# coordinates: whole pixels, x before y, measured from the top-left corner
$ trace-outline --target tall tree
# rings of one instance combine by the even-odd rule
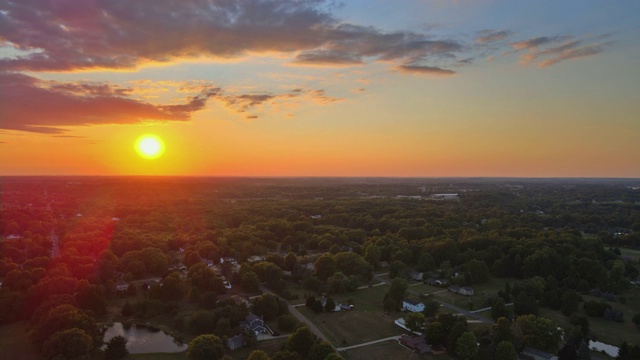
[[[187,358],[194,360],[218,360],[222,359],[224,352],[222,341],[218,336],[207,334],[201,335],[195,338],[189,343],[187,353]]]
[[[459,359],[464,360],[469,360],[473,359],[476,355],[478,350],[477,339],[473,332],[467,331],[460,336],[456,342],[456,352]]]

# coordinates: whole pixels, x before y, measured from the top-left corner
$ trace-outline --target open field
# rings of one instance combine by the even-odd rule
[[[316,314],[305,307],[298,307],[299,311],[316,325],[329,339],[335,346],[348,346],[404,333],[402,329],[396,326],[393,322],[396,318],[400,317],[402,313],[393,313],[389,316],[384,313],[380,304],[384,296],[388,290],[388,286],[380,286],[333,296],[336,302],[345,302],[350,299],[355,306],[354,310],[331,313],[324,313]]]
[[[347,351],[345,358],[352,360],[376,360],[399,359],[415,360],[422,359],[430,359],[449,360],[454,359],[447,354],[439,356],[429,355],[431,354],[419,355],[410,351],[399,344],[398,341],[388,341],[354,349]]]
[[[622,255],[625,255],[630,256],[636,259],[637,261],[640,257],[640,249],[623,248],[619,248],[621,252]]]

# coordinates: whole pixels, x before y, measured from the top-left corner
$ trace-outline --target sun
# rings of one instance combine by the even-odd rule
[[[135,150],[141,157],[149,159],[154,159],[160,157],[164,153],[165,147],[164,143],[161,138],[153,134],[147,134],[139,136],[135,143]]]

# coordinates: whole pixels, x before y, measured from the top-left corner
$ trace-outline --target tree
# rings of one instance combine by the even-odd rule
[[[408,274],[409,272],[405,263],[401,261],[397,260],[392,262],[389,268],[389,277],[393,279],[398,278],[408,279]]]
[[[248,271],[248,272],[244,274],[240,280],[240,285],[242,286],[242,290],[249,293],[254,293],[258,292],[258,288],[260,285],[260,280],[255,272],[251,271]]]
[[[94,347],[93,340],[84,330],[76,328],[71,328],[54,333],[43,345],[43,358],[48,359],[68,359],[89,358],[91,352]]]
[[[441,323],[437,321],[435,321],[428,324],[425,329],[424,336],[428,343],[434,346],[440,346],[446,334]]]
[[[284,262],[283,266],[285,270],[292,271],[294,270],[297,264],[297,257],[294,253],[290,252],[284,257]]]
[[[438,302],[434,300],[430,299],[424,302],[425,306],[425,308],[423,312],[424,316],[428,318],[436,316],[441,306],[439,302]]]
[[[466,263],[465,269],[469,276],[472,283],[482,283],[488,281],[490,277],[488,265],[484,261],[473,259]]]
[[[580,360],[591,360],[591,352],[587,343],[583,339],[578,347],[577,354],[577,359]]]
[[[502,317],[496,320],[496,322],[493,326],[493,330],[492,343],[496,345],[503,341],[512,342],[514,341],[514,336],[510,322],[506,318]]]
[[[133,315],[133,310],[131,304],[127,301],[126,301],[122,308],[121,313],[122,316],[128,317]]]
[[[257,298],[256,297],[253,307],[254,313],[258,315],[262,315],[265,320],[269,320],[274,319],[278,316],[280,309],[279,305],[279,301],[277,297],[268,293],[266,293]]]
[[[555,352],[557,349],[562,337],[562,332],[554,322],[548,319],[535,316],[536,315],[525,315],[517,317],[516,324],[522,332],[523,339],[523,343],[528,346],[549,352]]]
[[[373,244],[369,244],[365,249],[365,260],[375,268],[379,267],[379,263],[381,255],[381,251],[379,247],[377,245]]]
[[[506,341],[502,341],[496,346],[495,359],[498,360],[515,360],[517,357],[517,353],[515,348],[512,342]]]
[[[207,334],[201,335],[195,338],[189,343],[187,353],[187,358],[195,360],[217,360],[222,359],[224,352],[222,340],[218,336]]]
[[[95,320],[79,309],[71,305],[64,304],[57,307],[49,311],[47,315],[42,318],[32,329],[30,333],[30,337],[37,349],[41,349],[46,340],[51,338],[53,334],[65,330],[76,328],[85,331],[86,334],[92,338],[93,346],[102,343],[101,335],[96,325]]]
[[[502,297],[498,297],[494,302],[491,309],[491,315],[494,320],[496,320],[502,317],[508,317],[510,313],[506,307],[505,301]]]
[[[401,306],[405,296],[406,291],[408,287],[408,283],[405,279],[397,278],[393,280],[389,289],[383,300],[384,307],[387,312],[398,310]]]
[[[333,275],[336,270],[336,263],[332,255],[328,254],[324,254],[318,258],[314,264],[315,273],[318,278],[323,281],[326,281],[329,277]]]
[[[315,338],[311,331],[310,331],[308,327],[304,326],[297,330],[294,334],[290,335],[285,344],[285,350],[288,350],[292,352],[298,353],[301,357],[306,359],[312,347],[315,342]]]
[[[127,341],[123,336],[118,335],[112,338],[107,342],[107,346],[105,350],[105,357],[108,359],[119,359],[124,357],[128,355],[128,351],[126,347]]]
[[[562,298],[562,302],[561,311],[565,316],[569,316],[578,310],[579,303],[580,299],[580,295],[577,294],[575,290],[569,289],[564,294]]]
[[[282,350],[282,351],[277,352],[273,355],[272,360],[301,360],[301,356],[296,352],[294,352],[286,350]]]
[[[323,360],[330,354],[334,353],[333,347],[327,341],[321,341],[323,342],[313,344],[309,352],[307,360]]]
[[[247,360],[270,360],[270,358],[266,352],[262,350],[253,350],[250,354]]]
[[[521,291],[515,299],[513,308],[516,315],[528,315],[530,314],[537,315],[538,311],[538,307],[537,302],[535,298],[527,295],[524,291]]]
[[[632,321],[640,330],[640,314],[635,314],[632,319]]]
[[[577,352],[575,346],[572,342],[568,342],[564,344],[564,345],[559,351],[558,356],[559,360],[577,360]]]
[[[336,306],[336,304],[332,297],[328,297],[325,303],[324,310],[327,312],[332,312],[335,310]]]
[[[473,359],[476,355],[478,350],[477,339],[473,332],[467,331],[460,336],[456,342],[456,352],[459,358],[463,360],[469,360]]]
[[[411,312],[405,316],[405,324],[410,331],[415,332],[420,331],[420,330],[424,325],[426,321],[424,314],[417,312]]]
[[[294,330],[298,322],[294,316],[290,314],[286,314],[279,317],[278,322],[278,328],[282,331],[286,332],[290,332]]]

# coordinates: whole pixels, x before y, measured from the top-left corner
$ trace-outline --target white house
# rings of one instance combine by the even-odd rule
[[[405,310],[413,312],[420,312],[424,311],[425,306],[423,303],[419,302],[409,299],[404,299],[403,302],[403,310]]]

